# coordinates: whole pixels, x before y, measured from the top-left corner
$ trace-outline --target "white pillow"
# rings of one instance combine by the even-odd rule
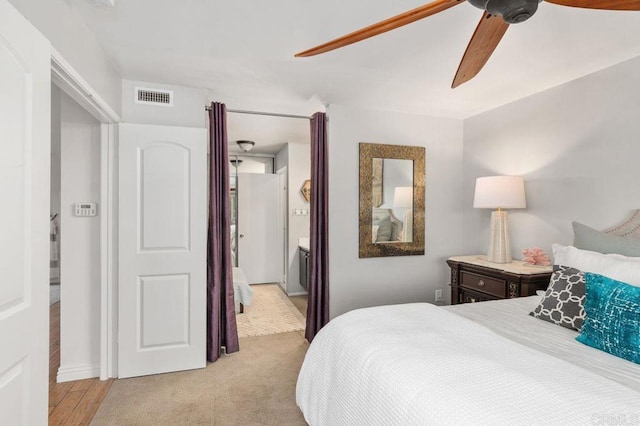
[[[375,225],[373,225],[372,228],[372,243],[374,243],[377,241],[378,235],[379,226]]]
[[[554,243],[552,247],[554,258],[554,264],[576,268],[584,272],[589,272],[598,274],[636,286],[640,286],[640,257],[628,257],[617,254],[603,254],[585,250],[581,250],[571,246],[562,246]]]

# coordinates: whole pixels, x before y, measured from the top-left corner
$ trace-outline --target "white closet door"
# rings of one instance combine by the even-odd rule
[[[8,425],[43,425],[47,423],[48,411],[48,348],[49,246],[50,118],[50,44],[32,25],[5,0],[0,0],[0,197],[2,205],[0,209],[0,383],[0,423]]]
[[[275,174],[250,174],[240,173],[237,180],[238,208],[238,264],[245,274],[250,284],[261,283],[275,283],[280,282],[281,276],[282,254],[279,221],[279,176]]]
[[[118,374],[120,378],[199,368],[206,366],[206,311],[207,165],[206,130],[201,129],[129,124],[122,124],[120,128],[119,147],[119,231]]]

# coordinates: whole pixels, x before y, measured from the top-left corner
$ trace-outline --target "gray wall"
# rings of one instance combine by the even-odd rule
[[[293,209],[310,209],[310,203],[305,201],[300,191],[303,183],[306,179],[310,179],[310,143],[288,143],[276,154],[276,171],[286,167],[287,171],[287,233],[286,237],[287,249],[287,282],[284,288],[287,294],[293,295],[307,292],[299,283],[299,259],[298,238],[310,238],[310,215],[303,216],[293,215]]]
[[[472,208],[475,177],[498,174],[524,175],[528,207],[523,210],[513,210],[509,212],[513,255],[520,259],[522,248],[539,247],[548,252],[552,243],[571,244],[573,239],[571,221],[576,220],[596,228],[602,229],[618,223],[633,209],[640,208],[640,166],[640,57],[468,119],[464,123],[464,254],[484,253],[488,247],[490,211]]]
[[[289,268],[287,282],[287,295],[305,293],[307,292],[299,283],[299,259],[298,238],[309,238],[310,234],[310,215],[293,215],[293,209],[310,209],[310,203],[305,200],[300,190],[305,180],[310,178],[310,144],[294,143],[288,143],[288,218],[288,262]]]
[[[121,83],[119,70],[112,63],[94,34],[87,26],[84,20],[71,2],[66,0],[10,0],[14,7],[18,10],[50,41],[52,45],[105,101],[119,115],[121,111]]]
[[[122,118],[124,122],[143,124],[205,128],[207,124],[205,108],[206,102],[205,90],[199,89],[138,81],[122,80]],[[151,89],[173,90],[174,98],[173,106],[137,104],[135,100],[135,87]]]
[[[61,279],[61,338],[59,379],[65,381],[98,376],[100,357],[100,224],[101,206],[98,204],[98,217],[77,217],[73,215],[73,205],[78,202],[100,202],[100,145],[101,139],[100,124],[79,105],[62,92],[59,98],[60,106],[61,174],[60,251]]]
[[[445,258],[460,253],[462,245],[462,122],[458,120],[358,109],[331,104],[328,110],[329,120],[329,208],[330,282],[331,318],[357,308],[405,302],[434,302],[435,289],[442,289],[447,301],[449,276]],[[358,228],[359,142],[372,142],[403,145],[424,146],[426,150],[426,225],[425,234],[426,248],[424,256],[358,259]]]
[[[275,159],[275,170],[277,171],[283,168],[288,166],[288,160],[289,156],[288,153],[288,144],[286,144],[281,150],[277,152]]]

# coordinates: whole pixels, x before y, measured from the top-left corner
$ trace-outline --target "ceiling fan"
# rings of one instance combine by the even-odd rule
[[[474,6],[485,11],[467,47],[452,83],[453,89],[476,76],[486,63],[505,33],[509,25],[526,21],[535,13],[538,7],[539,0],[467,0]],[[296,54],[295,57],[306,57],[328,52],[369,38],[409,24],[441,12],[461,3],[466,0],[436,0],[432,2],[366,27],[305,51]],[[640,0],[545,0],[554,4],[581,8],[628,11],[640,11]]]

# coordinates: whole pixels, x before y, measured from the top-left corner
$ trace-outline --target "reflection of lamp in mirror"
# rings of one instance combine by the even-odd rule
[[[526,202],[523,177],[517,176],[490,176],[477,178],[476,182],[474,200],[474,208],[497,208],[491,215],[490,243],[487,257],[488,261],[496,263],[510,263],[512,259],[510,245],[507,212],[501,209],[526,208]]]
[[[412,240],[413,217],[412,213],[413,205],[413,187],[396,187],[394,192],[393,209],[406,209],[404,216],[404,222],[402,236],[402,242],[411,242]]]

